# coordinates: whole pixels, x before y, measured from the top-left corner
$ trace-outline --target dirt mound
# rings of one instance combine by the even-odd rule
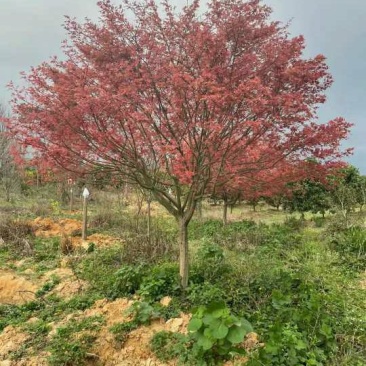
[[[10,271],[0,271],[0,304],[10,304],[19,305],[34,300],[36,291],[42,287],[46,283],[51,280],[52,276],[58,277],[60,281],[50,293],[56,294],[64,299],[68,299],[87,289],[87,283],[77,278],[69,268],[58,268],[48,272],[42,277],[36,281],[31,281]]]
[[[41,279],[43,284],[50,280],[54,275],[60,279],[60,283],[49,293],[55,294],[67,300],[76,295],[86,290],[88,286],[87,282],[77,278],[73,272],[70,268],[58,268],[48,272]]]
[[[36,237],[37,236],[48,238],[51,237],[56,237],[69,236],[73,247],[81,247],[88,248],[91,243],[94,243],[97,247],[109,246],[122,241],[117,238],[108,235],[100,234],[96,233],[88,236],[86,241],[82,241],[81,236],[82,222],[78,220],[74,219],[63,219],[56,221],[50,218],[45,218],[39,217],[34,220],[31,223],[35,230]],[[74,236],[76,232],[79,236]]]
[[[93,243],[97,246],[100,247],[107,247],[113,245],[117,243],[121,243],[121,240],[117,238],[108,235],[102,234],[96,234],[98,233],[87,236],[87,240],[83,240],[79,237],[75,237],[71,238],[72,244],[75,247],[80,247],[80,246],[86,249]]]
[[[22,304],[35,299],[35,292],[37,288],[36,284],[33,283],[23,277],[15,275],[9,272],[2,271],[0,274],[0,304]]]
[[[0,360],[6,360],[8,357],[10,352],[16,351],[29,337],[29,336],[21,332],[20,332],[19,328],[16,328],[12,326],[7,326],[0,334]]]
[[[133,304],[132,300],[123,298],[110,302],[106,299],[103,299],[96,301],[92,308],[85,310],[84,315],[88,317],[93,316],[99,315],[103,315],[106,321],[106,326],[109,327],[114,324],[124,322],[130,319],[125,313],[129,307]]]
[[[106,323],[100,330],[91,353],[98,355],[98,359],[101,365],[107,366],[118,365],[148,365],[152,366],[171,365],[175,365],[175,362],[167,363],[162,363],[156,359],[149,346],[150,339],[155,333],[163,330],[178,331],[185,332],[190,316],[182,313],[180,318],[172,319],[167,322],[158,319],[148,326],[142,326],[130,332],[126,342],[122,345],[116,341],[114,335],[108,330],[112,325],[128,321],[130,318],[126,315],[126,311],[132,305],[133,301],[124,298],[113,301],[109,301],[105,299],[96,301],[92,308],[85,310],[80,317],[88,317],[101,315],[105,318]]]
[[[70,235],[76,231],[80,231],[82,227],[82,222],[78,220],[72,219],[62,219],[58,221],[55,221],[49,218],[38,217],[30,223],[35,228],[35,232],[36,236],[47,237],[60,236],[64,234]]]

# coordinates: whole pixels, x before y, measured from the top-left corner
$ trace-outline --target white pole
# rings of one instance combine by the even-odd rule
[[[90,194],[88,189],[85,187],[82,194],[83,196],[83,214],[82,233],[82,240],[86,240],[87,238],[87,204],[88,198]]]

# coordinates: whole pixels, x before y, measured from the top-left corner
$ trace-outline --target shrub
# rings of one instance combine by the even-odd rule
[[[352,227],[341,232],[335,234],[331,242],[331,247],[335,250],[340,254],[342,263],[348,267],[353,269],[357,271],[365,269],[366,257],[366,230],[360,227]]]
[[[226,261],[225,255],[223,250],[220,246],[204,243],[199,249],[192,267],[192,282],[210,282],[214,283],[219,281],[221,282],[223,281],[223,277],[230,273],[231,267]]]
[[[156,230],[152,232],[150,237],[145,234],[134,235],[124,238],[124,242],[123,261],[129,264],[148,263],[152,264],[168,260],[178,260],[178,252],[176,244],[176,238],[172,238],[161,231]]]
[[[187,289],[187,300],[192,307],[202,305],[207,305],[215,301],[227,301],[227,294],[223,288],[219,287],[208,282],[197,284],[191,284]]]
[[[223,226],[223,225],[222,221],[216,220],[207,220],[203,222],[192,220],[189,227],[189,235],[190,239],[192,239],[213,238],[216,234],[222,230]]]
[[[333,313],[327,293],[316,281],[312,282],[306,281],[303,275],[282,271],[277,279],[276,288],[272,290],[271,295],[250,318],[264,338],[265,347],[261,349],[249,365],[256,365],[269,364],[274,366],[307,365],[322,365],[324,361],[330,358],[336,350],[336,323],[334,319],[341,314]]]
[[[11,219],[8,219],[4,221],[0,221],[0,246],[3,246],[7,248],[15,254],[28,256],[32,254],[33,250],[33,246],[34,230],[30,223],[24,221]]]
[[[34,204],[32,205],[30,210],[35,216],[40,217],[44,217],[52,215],[53,211],[52,207],[50,205],[48,200],[39,200]]]
[[[178,265],[175,263],[166,263],[154,266],[147,273],[142,282],[139,290],[139,294],[145,298],[153,301],[157,301],[165,296],[169,295],[171,296],[179,293],[180,289],[179,273],[178,269]]]
[[[120,347],[124,344],[127,339],[130,332],[138,327],[138,324],[132,321],[128,321],[130,322],[119,323],[115,324],[109,328],[109,330],[114,336],[114,340],[119,343],[119,347]]]
[[[122,297],[128,295],[134,294],[139,288],[142,282],[144,275],[146,274],[147,268],[145,265],[137,265],[133,266],[129,265],[125,265],[114,274],[114,279],[112,287],[112,297]]]
[[[60,240],[60,249],[62,254],[65,255],[69,255],[73,253],[75,248],[74,248],[71,237],[63,233]]]
[[[116,213],[110,210],[104,210],[100,212],[99,212],[91,217],[89,224],[90,228],[105,229],[109,229],[115,227],[119,225],[121,220],[118,217]]]
[[[324,217],[321,217],[315,216],[312,218],[312,222],[313,221],[316,228],[320,228],[324,227],[327,221],[328,220]]]
[[[298,231],[305,227],[306,226],[306,222],[303,218],[299,218],[299,219],[293,216],[287,216],[284,222],[284,226],[285,226],[293,230]]]
[[[123,264],[122,255],[123,249],[119,246],[110,247],[96,250],[85,257],[80,261],[76,265],[75,271],[78,277],[89,282],[91,285],[92,290],[96,291],[103,296],[110,298],[114,298],[118,297],[118,293],[115,293],[115,289],[114,284],[116,280],[116,274],[118,270],[122,268]]]

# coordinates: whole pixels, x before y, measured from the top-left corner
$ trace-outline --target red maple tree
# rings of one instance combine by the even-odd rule
[[[228,181],[235,176],[244,176],[254,171],[267,170],[291,155],[291,160],[301,160],[312,157],[320,161],[342,158],[339,143],[349,132],[350,124],[340,118],[320,125],[316,120],[316,107],[325,101],[324,92],[333,82],[322,55],[306,60],[302,55],[304,44],[303,36],[290,38],[285,25],[270,20],[271,9],[256,0],[211,0],[203,14],[198,0],[178,12],[165,0],[160,9],[154,0],[135,2],[125,1],[124,5],[116,6],[105,0],[99,2],[101,16],[98,24],[88,20],[81,24],[68,17],[65,24],[70,39],[63,46],[66,60],[54,58],[25,73],[26,87],[20,88],[13,87],[13,117],[7,125],[22,144],[30,145],[47,161],[66,168],[85,169],[90,166],[102,166],[119,174],[126,180],[152,192],[154,196],[176,219],[179,225],[180,271],[183,288],[188,284],[188,249],[187,228],[198,201],[209,187],[214,187],[218,177],[226,176]]]

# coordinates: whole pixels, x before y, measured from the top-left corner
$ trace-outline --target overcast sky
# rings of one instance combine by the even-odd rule
[[[350,140],[344,145],[355,147],[354,155],[348,160],[360,169],[361,173],[366,175],[366,145],[364,139],[366,132],[365,118],[366,94],[365,88],[366,82],[365,62],[366,58],[366,0],[264,0],[263,2],[271,6],[274,11],[273,18],[285,22],[291,21],[290,31],[292,35],[304,34],[307,45],[306,56],[312,56],[321,53],[327,57],[331,72],[335,81],[328,94],[328,101],[319,111],[320,121],[327,121],[341,115],[355,124]],[[66,37],[62,26],[64,15],[74,16],[80,19],[87,17],[97,20],[98,10],[95,0],[0,0],[0,102],[7,103],[10,97],[6,85],[10,80],[19,83],[19,73],[39,64],[53,55],[60,55],[60,43]],[[174,0],[175,4],[180,5],[185,4],[187,0]]]

